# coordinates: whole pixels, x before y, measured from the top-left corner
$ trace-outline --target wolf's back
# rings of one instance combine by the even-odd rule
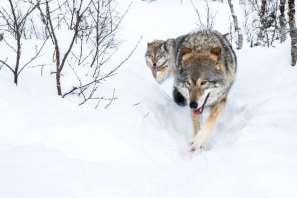
[[[199,52],[210,52],[211,49],[219,47],[221,48],[221,53],[220,62],[225,66],[226,72],[229,78],[233,80],[235,76],[237,64],[237,59],[234,51],[230,43],[225,37],[225,36],[220,33],[217,31],[198,31],[188,35],[184,37],[179,46],[178,49],[176,62],[178,67],[181,65],[181,49],[185,47],[193,50]]]

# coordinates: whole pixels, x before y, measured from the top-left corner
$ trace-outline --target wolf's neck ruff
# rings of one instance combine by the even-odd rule
[[[201,107],[198,108],[194,110],[193,111],[194,114],[202,114],[204,110],[204,108],[210,95],[210,93],[208,93]]]

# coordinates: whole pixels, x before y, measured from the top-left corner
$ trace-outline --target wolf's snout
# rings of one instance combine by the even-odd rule
[[[153,63],[153,67],[156,67],[156,63]]]
[[[196,101],[191,101],[189,106],[190,106],[191,109],[195,109],[199,106],[198,105]]]

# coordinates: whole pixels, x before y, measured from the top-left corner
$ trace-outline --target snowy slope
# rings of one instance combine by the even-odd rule
[[[237,80],[230,94],[228,105],[223,117],[216,130],[211,145],[211,150],[192,156],[188,151],[188,143],[191,137],[191,122],[189,109],[176,106],[171,98],[171,80],[161,86],[154,82],[149,71],[145,66],[144,55],[147,41],[156,38],[165,38],[172,37],[195,30],[195,14],[189,2],[162,0],[150,4],[136,0],[124,21],[121,34],[123,42],[122,56],[126,55],[127,49],[131,49],[139,37],[143,35],[143,41],[133,56],[116,77],[105,85],[105,89],[115,87],[118,100],[105,111],[103,104],[97,111],[92,105],[78,107],[72,98],[63,100],[56,97],[53,76],[46,74],[41,77],[38,71],[32,69],[25,72],[19,87],[14,86],[9,75],[4,69],[0,70],[0,87],[1,91],[0,104],[0,198],[92,198],[96,197],[109,198],[146,198],[249,197],[262,198],[281,197],[292,198],[297,196],[296,180],[297,176],[297,142],[297,118],[296,114],[297,108],[297,73],[296,68],[289,67],[289,43],[271,49],[263,48],[245,49],[237,51],[239,64]],[[224,4],[211,4],[217,12],[216,28],[223,32],[228,30],[228,11]],[[121,2],[118,8],[124,10],[129,2]]]

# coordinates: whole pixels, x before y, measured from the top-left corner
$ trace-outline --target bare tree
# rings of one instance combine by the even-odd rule
[[[86,12],[90,3],[90,2],[85,6],[83,6],[83,0],[78,1],[76,0],[72,0],[71,8],[69,5],[69,3],[67,0],[62,2],[58,1],[53,1],[45,0],[44,9],[38,3],[38,8],[40,12],[43,21],[46,27],[47,32],[51,39],[52,43],[54,47],[54,60],[56,67],[55,75],[56,77],[56,86],[58,95],[62,96],[61,75],[67,60],[73,48],[75,41],[78,37],[79,33],[82,31],[81,26],[83,19],[84,15]],[[63,9],[66,4],[68,6],[72,9],[70,11],[69,9],[71,18],[64,22],[69,24],[69,29],[72,33],[70,42],[66,48],[65,52],[63,53],[60,45],[60,41],[58,37],[58,28],[60,27],[60,23],[67,19],[64,13],[62,12],[66,11]],[[57,5],[59,5],[53,9],[50,8]],[[59,17],[62,16],[62,18]]]
[[[119,16],[113,16],[114,12],[112,8],[111,1],[99,0],[101,1],[93,1],[90,5],[86,15],[91,20],[88,20],[88,31],[85,31],[83,35],[80,35],[79,44],[79,49],[72,52],[73,58],[70,65],[77,65],[80,67],[71,67],[72,70],[76,77],[77,81],[76,85],[70,90],[63,94],[64,97],[70,94],[77,94],[83,97],[83,101],[79,104],[83,104],[90,100],[103,100],[107,99],[99,95],[99,97],[95,94],[101,84],[108,79],[115,75],[118,70],[132,55],[142,39],[140,39],[126,57],[116,65],[106,70],[110,61],[114,56],[115,52],[117,51],[118,43],[115,38],[116,33],[123,18],[131,6],[131,3],[123,15]],[[89,69],[87,73],[81,71],[83,65],[87,66]],[[114,91],[113,96],[107,100],[114,101]],[[85,46],[84,42],[88,40],[89,44]]]
[[[228,0],[228,4],[230,8],[231,13],[233,20],[235,31],[237,36],[236,37],[236,47],[237,49],[241,49],[243,44],[243,35],[240,27],[239,26],[237,15],[235,13],[234,7],[232,1],[233,0]]]
[[[278,18],[279,4],[279,0],[273,0],[269,1],[265,0],[247,0],[247,2],[243,3],[244,7],[245,17],[245,30],[247,33],[247,38],[250,43],[251,47],[260,45],[269,47],[273,46],[274,42],[280,39],[279,22]]]
[[[261,0],[260,16],[261,17],[263,18],[265,16],[267,9],[267,0]]]
[[[206,10],[206,15],[205,19],[202,18],[199,10],[195,5],[193,1],[194,0],[191,0],[191,3],[194,9],[198,19],[197,27],[198,25],[199,29],[206,30],[212,30],[214,26],[215,18],[216,16],[212,11],[207,0],[205,0],[205,6],[204,10]]]
[[[27,20],[31,13],[36,9],[39,4],[39,1],[36,2],[36,4],[31,4],[26,10],[21,6],[24,6],[24,2],[20,0],[15,1],[7,0],[9,6],[8,10],[4,8],[0,9],[0,18],[5,23],[1,24],[2,30],[5,32],[14,39],[15,44],[12,44],[3,37],[3,40],[9,49],[10,48],[15,54],[15,63],[8,63],[8,58],[4,59],[0,59],[0,63],[7,68],[12,72],[14,77],[13,80],[16,85],[18,84],[18,78],[22,71],[28,66],[36,59],[38,58],[41,52],[45,45],[46,39],[41,46],[37,47],[34,55],[26,62],[22,63],[21,59],[22,55],[22,44],[25,30],[26,26]]]
[[[118,30],[123,18],[129,9],[131,4],[121,16],[115,9],[114,0],[44,0],[44,4],[38,7],[46,32],[50,37],[54,50],[53,57],[53,61],[55,65],[55,71],[56,87],[58,95],[64,97],[75,94],[83,98],[83,104],[90,100],[104,100],[104,97],[95,95],[100,85],[109,78],[116,74],[116,72],[128,59],[134,51],[133,50],[121,61],[113,67],[109,63],[113,58],[118,48],[119,43],[116,38],[116,34]],[[68,85],[62,86],[62,79],[68,79]],[[114,97],[107,99],[113,101]]]
[[[291,45],[291,65],[294,66],[296,65],[297,55],[297,34],[295,18],[295,0],[288,0],[288,9],[289,25],[290,29]]]

